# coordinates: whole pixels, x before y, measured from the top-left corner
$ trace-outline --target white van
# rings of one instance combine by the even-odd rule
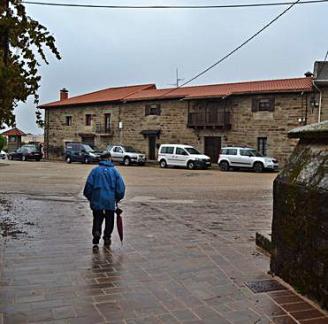
[[[158,158],[159,163],[161,168],[164,168],[168,166],[176,166],[187,167],[188,169],[201,168],[207,168],[211,166],[210,158],[197,151],[194,147],[188,145],[176,144],[162,144],[159,149]]]

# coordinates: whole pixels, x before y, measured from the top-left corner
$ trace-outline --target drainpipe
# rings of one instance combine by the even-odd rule
[[[315,83],[314,79],[312,82],[312,83],[314,87],[318,90],[320,98],[319,96],[319,103],[318,118],[318,122],[321,122],[321,113],[322,97],[322,93],[320,89]]]

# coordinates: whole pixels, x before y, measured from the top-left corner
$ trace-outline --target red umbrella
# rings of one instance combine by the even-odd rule
[[[121,243],[123,244],[123,222],[122,217],[121,215],[123,211],[121,210],[123,209],[117,208],[116,211],[117,218],[116,221],[117,225],[117,229]]]

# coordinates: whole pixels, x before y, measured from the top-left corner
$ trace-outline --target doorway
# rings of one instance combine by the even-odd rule
[[[156,147],[156,136],[149,136],[148,139],[149,143],[148,148],[148,159],[151,160],[155,160],[156,158],[156,153],[155,155]]]
[[[204,150],[206,155],[210,157],[212,163],[217,163],[221,148],[221,137],[204,137]]]

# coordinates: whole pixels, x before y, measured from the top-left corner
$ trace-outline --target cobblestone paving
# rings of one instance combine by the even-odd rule
[[[268,274],[269,258],[255,248],[255,231],[269,229],[271,222],[271,187],[275,174],[257,174],[246,172],[193,171],[147,167],[134,167],[120,168],[128,186],[127,197],[121,206],[124,211],[125,241],[122,247],[115,232],[111,249],[100,248],[97,252],[92,250],[91,239],[91,214],[87,204],[81,195],[81,190],[86,177],[92,166],[73,164],[54,163],[12,162],[6,165],[0,164],[0,221],[10,225],[1,231],[4,236],[0,241],[0,323],[205,323],[308,323],[328,323],[328,319],[325,313],[286,287],[273,292],[255,293],[246,286],[246,282],[273,280]]]

